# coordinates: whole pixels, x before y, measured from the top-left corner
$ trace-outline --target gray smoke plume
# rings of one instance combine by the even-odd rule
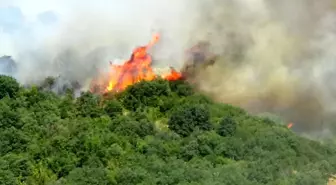
[[[201,37],[210,41],[213,45],[213,51],[222,56],[221,60],[216,65],[199,75],[199,85],[202,90],[214,96],[217,100],[242,106],[254,113],[269,112],[283,116],[286,123],[293,122],[298,130],[310,130],[323,129],[335,119],[335,86],[332,82],[335,78],[335,39],[336,33],[335,26],[336,16],[333,1],[314,1],[310,0],[284,1],[243,0],[237,1],[214,1],[203,2],[202,9],[209,6],[209,11],[199,18],[198,26],[205,31],[199,32]]]

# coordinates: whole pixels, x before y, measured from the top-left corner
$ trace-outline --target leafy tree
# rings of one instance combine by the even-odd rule
[[[151,135],[155,133],[155,130],[154,125],[145,118],[135,118],[123,116],[120,116],[111,121],[110,127],[111,131],[116,132],[123,135],[130,136],[135,136],[144,137],[148,135]]]
[[[62,119],[69,118],[73,118],[77,115],[75,101],[73,96],[72,93],[67,93],[60,101],[59,105],[58,105],[60,112],[60,116]]]
[[[8,103],[4,99],[0,100],[0,128],[8,128],[13,127],[20,128],[22,125],[20,121],[20,115],[13,109],[12,109],[11,105],[7,105],[9,104]]]
[[[26,148],[29,141],[29,138],[26,133],[21,130],[12,127],[10,128],[4,129],[0,129],[0,140],[1,138],[0,147],[0,155],[4,155],[10,152],[17,152],[19,153],[25,151]]]
[[[218,130],[218,134],[225,137],[226,136],[233,136],[235,133],[237,128],[237,124],[235,120],[234,120],[230,117],[224,117],[220,123]]]
[[[106,102],[104,107],[104,111],[112,118],[117,116],[118,115],[122,114],[123,110],[122,106],[119,101],[114,100],[110,100]]]
[[[0,183],[4,183],[5,184],[7,183],[18,184],[18,185],[26,181],[31,174],[32,176],[32,167],[31,169],[32,164],[28,156],[24,155],[10,154],[9,154],[2,156],[0,159],[0,175],[1,173],[0,179],[4,179],[9,181],[0,181]]]
[[[178,81],[169,81],[169,84],[171,91],[176,93],[177,95],[182,96],[189,96],[195,93],[194,92],[194,91],[191,85],[189,85],[186,81],[180,80],[176,80]]]
[[[112,179],[109,178],[108,173],[105,169],[101,168],[94,168],[85,167],[81,168],[76,168],[70,172],[63,182],[64,184],[65,185],[108,185],[115,184]]]
[[[76,104],[78,112],[78,115],[85,117],[98,117],[102,115],[103,114],[103,110],[101,106],[99,105],[100,103],[100,98],[97,96],[89,92],[84,92],[86,93],[82,93],[80,97],[77,99]]]
[[[186,136],[190,135],[193,131],[198,130],[210,130],[211,128],[210,118],[210,114],[208,110],[203,106],[197,105],[188,105],[180,108],[179,110],[175,111],[169,119],[168,123],[168,127],[175,132],[181,135],[182,136]]]
[[[42,89],[51,90],[53,86],[54,86],[56,82],[56,78],[50,76],[48,77],[41,83],[40,88]]]
[[[20,86],[18,82],[12,77],[4,75],[0,75],[0,99],[5,98],[3,97],[8,96],[12,98],[17,94],[20,89]]]
[[[147,106],[154,106],[154,107],[158,105],[160,101],[160,97],[165,96],[169,96],[171,92],[167,81],[160,79],[159,80],[149,81],[150,82],[144,81],[142,81],[133,85],[134,86],[130,86],[123,92],[117,97],[122,100],[121,101],[126,109],[132,110],[134,111],[140,107]]]

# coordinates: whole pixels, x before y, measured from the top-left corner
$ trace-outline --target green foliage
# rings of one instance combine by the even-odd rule
[[[230,117],[224,117],[220,123],[218,130],[218,134],[225,137],[226,136],[233,136],[235,133],[237,128],[237,124],[235,120]]]
[[[171,91],[175,93],[180,96],[189,96],[193,94],[194,92],[192,87],[184,81],[182,80],[179,80],[175,81],[169,81],[169,84]]]
[[[135,111],[137,108],[145,106],[156,106],[159,104],[161,95],[162,96],[167,96],[170,94],[170,90],[168,82],[163,80],[158,80],[154,81],[149,81],[151,82],[142,81],[132,86],[130,86],[120,95],[121,103],[122,101],[124,107],[127,109]]]
[[[18,92],[20,88],[20,86],[18,82],[13,77],[2,75],[0,75],[0,99],[4,98],[5,96],[14,97]]]
[[[65,179],[62,184],[67,185],[109,185],[114,184],[108,176],[108,171],[102,168],[93,168],[85,167],[83,168],[77,168],[71,171],[67,177]]]
[[[122,114],[123,110],[123,108],[121,104],[120,103],[120,102],[114,100],[110,100],[106,102],[104,108],[105,113],[109,115],[112,119],[113,118],[117,116]]]
[[[86,93],[82,93],[80,97],[78,99],[76,103],[77,109],[79,110],[78,113],[79,116],[88,117],[99,117],[103,114],[103,110],[102,107],[99,106],[100,102],[100,98],[97,96],[89,92],[84,92]]]
[[[220,184],[253,185],[322,184],[326,184],[328,177],[336,172],[336,148],[333,143],[326,145],[299,136],[280,124],[274,119],[252,116],[240,108],[225,104],[216,103],[204,95],[195,93],[192,87],[182,81],[170,82],[162,80],[157,80],[150,82],[142,82],[130,87],[125,91],[108,99],[86,92],[76,99],[70,91],[60,96],[36,87],[15,90],[15,95],[11,96],[6,92],[0,101],[0,184],[9,185],[62,185],[103,184],[101,185],[128,184],[149,185],[153,184],[181,185]]]
[[[142,118],[138,116],[140,115],[137,115],[133,116],[120,116],[114,119],[111,123],[110,127],[109,127],[112,132],[115,132],[119,134],[127,136],[144,137],[148,135],[153,135],[155,131],[154,124],[150,123],[146,118]]]
[[[182,136],[186,136],[190,135],[193,131],[198,130],[210,130],[211,128],[210,117],[210,113],[204,106],[196,105],[185,105],[187,106],[183,106],[172,114],[173,115],[169,118],[168,125],[169,128]]]

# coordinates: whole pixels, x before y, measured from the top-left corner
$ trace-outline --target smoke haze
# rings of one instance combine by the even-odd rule
[[[215,65],[198,74],[198,84],[201,90],[213,96],[216,100],[241,106],[254,113],[267,112],[275,113],[283,117],[286,122],[293,122],[297,129],[321,130],[321,124],[331,122],[336,112],[335,86],[333,82],[336,77],[335,53],[336,45],[336,29],[335,0],[316,1],[312,0],[209,0],[176,0],[164,1],[146,0],[142,1],[124,0],[99,0],[90,3],[76,0],[69,2],[62,0],[39,4],[40,0],[33,0],[38,7],[27,4],[24,0],[0,2],[0,7],[19,6],[26,17],[22,21],[27,25],[13,35],[0,31],[0,54],[12,55],[18,64],[17,78],[23,83],[37,82],[48,75],[60,75],[65,79],[86,83],[97,73],[96,69],[105,70],[109,61],[128,59],[133,48],[147,43],[154,32],[161,32],[162,39],[153,53],[157,66],[169,66],[181,67],[183,63],[183,54],[185,50],[201,40],[210,41],[212,52],[221,56]],[[58,13],[56,23],[46,26],[33,18],[35,14],[51,10]],[[29,31],[27,36],[27,26]]]
[[[334,1],[314,1],[310,0],[286,1],[239,0],[241,1],[215,1],[204,20],[204,37],[213,43],[214,51],[223,56],[222,60],[199,76],[200,85],[202,90],[211,94],[218,100],[242,106],[255,113],[268,111],[283,116],[286,122],[293,122],[297,129],[306,129],[310,130],[323,129],[324,125],[334,119],[335,109],[335,86],[333,82],[335,78],[335,20]],[[223,10],[222,6],[228,8]]]

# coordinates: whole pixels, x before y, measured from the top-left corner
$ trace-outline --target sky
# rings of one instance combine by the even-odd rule
[[[55,25],[61,20],[61,16],[65,9],[61,7],[53,6],[52,0],[45,3],[46,2],[37,0],[27,1],[26,0],[20,1],[15,1],[0,0],[0,55],[15,55],[19,48],[26,47],[34,43],[37,44],[38,42],[37,38],[43,38],[43,36],[46,36],[51,33]]]
[[[0,55],[9,55],[16,56],[18,52],[33,48],[41,45],[41,43],[49,38],[54,34],[60,35],[60,32],[66,30],[65,26],[70,27],[75,23],[79,30],[81,25],[86,26],[92,23],[86,19],[98,20],[95,24],[100,21],[105,25],[111,23],[110,27],[124,27],[121,29],[134,29],[134,27],[142,28],[144,34],[148,30],[143,30],[149,28],[153,21],[148,19],[149,15],[154,15],[150,17],[172,18],[171,20],[176,19],[170,16],[163,15],[163,11],[167,12],[171,15],[176,15],[178,10],[179,5],[169,9],[167,3],[169,1],[163,2],[155,2],[151,0],[136,1],[132,0],[99,0],[93,1],[71,0],[72,1],[64,0],[0,0]],[[169,3],[170,8],[173,3],[174,5],[174,0]],[[169,21],[161,21],[167,25]]]
[[[32,48],[32,44],[36,46],[38,45],[47,37],[57,33],[63,24],[64,26],[71,16],[82,14],[80,12],[99,12],[104,12],[109,14],[110,16],[115,17],[122,12],[127,12],[127,8],[130,4],[126,1],[122,3],[117,3],[118,1],[99,0],[94,2],[75,0],[70,1],[64,0],[18,0],[0,0],[0,55],[17,55],[17,51],[22,51],[26,47]]]

